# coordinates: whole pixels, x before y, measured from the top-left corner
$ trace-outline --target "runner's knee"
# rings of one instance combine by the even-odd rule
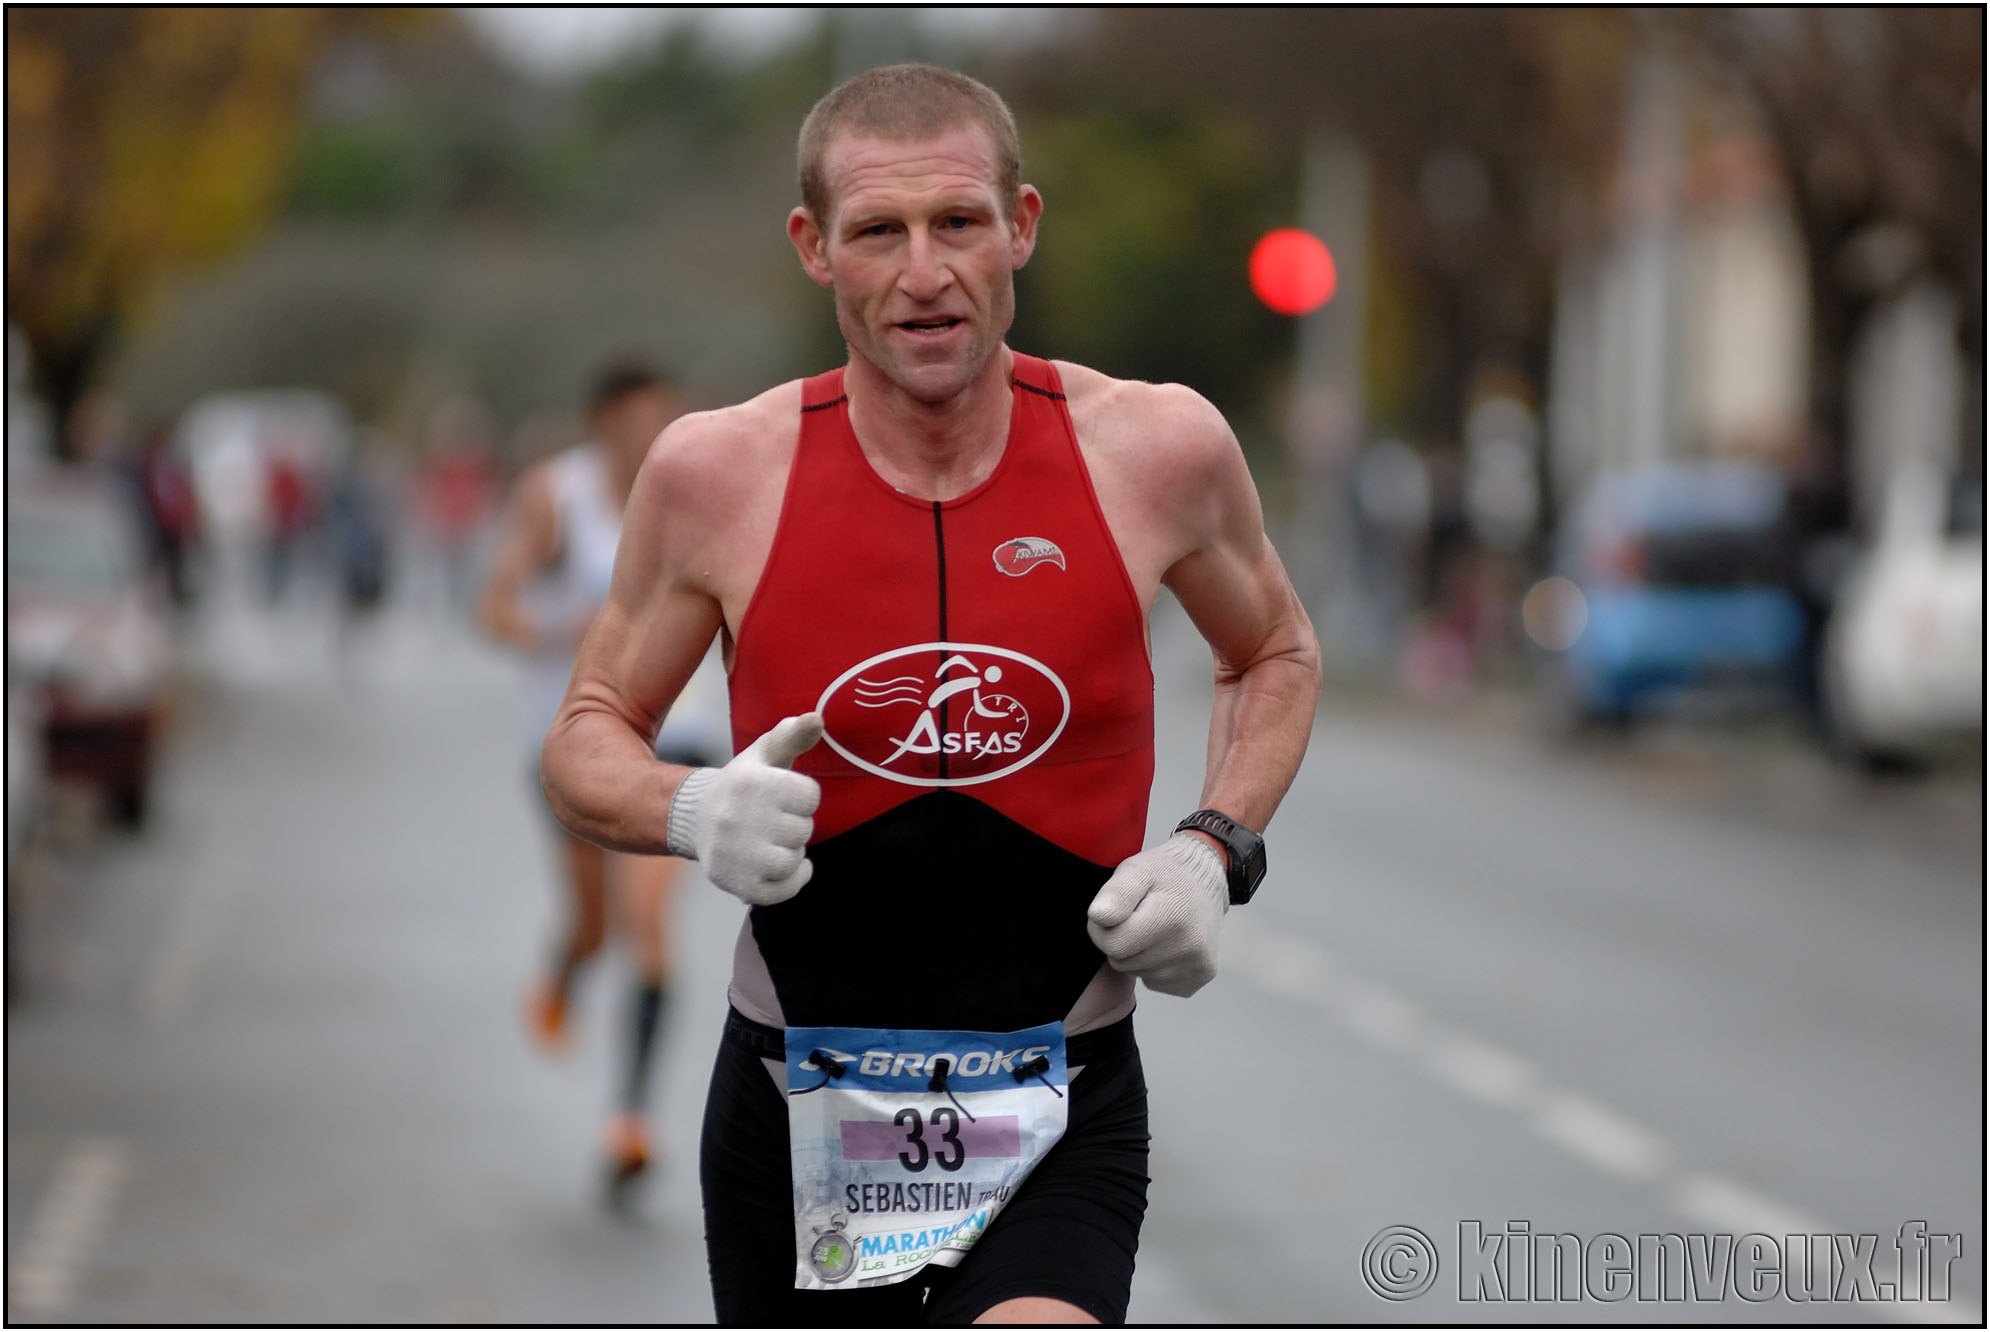
[[[1049,1297],[1025,1296],[1005,1300],[991,1307],[972,1321],[977,1324],[1054,1324],[1059,1325],[1098,1324],[1100,1320],[1081,1308],[1065,1301]]]

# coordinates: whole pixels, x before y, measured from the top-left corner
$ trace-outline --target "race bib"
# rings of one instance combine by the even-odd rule
[[[797,1253],[796,1287],[833,1290],[898,1282],[933,1264],[952,1266],[972,1247],[1038,1161],[1062,1137],[1067,1121],[1068,1074],[1062,1025],[1056,1022],[1012,1033],[789,1027],[785,1038]]]

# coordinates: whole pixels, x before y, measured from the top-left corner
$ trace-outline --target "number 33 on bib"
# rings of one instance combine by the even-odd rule
[[[852,1288],[902,1281],[930,1264],[953,1266],[973,1246],[1035,1165],[1063,1135],[1067,1121],[1068,1072],[1061,1023],[1006,1033],[790,1027],[785,1037],[797,1252],[796,1287],[808,1289]]]

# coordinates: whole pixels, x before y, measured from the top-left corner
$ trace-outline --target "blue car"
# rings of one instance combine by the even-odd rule
[[[1548,673],[1569,721],[1618,721],[1685,701],[1793,703],[1800,690],[1806,645],[1805,611],[1794,593],[1794,545],[1787,519],[1787,492],[1782,478],[1770,468],[1743,462],[1690,462],[1611,472],[1598,477],[1571,508],[1560,538],[1558,573],[1574,584],[1578,631]]]

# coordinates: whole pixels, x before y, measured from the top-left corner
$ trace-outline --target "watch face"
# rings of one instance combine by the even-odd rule
[[[1234,830],[1230,843],[1232,850],[1231,894],[1234,903],[1243,903],[1251,900],[1263,879],[1266,867],[1266,860],[1263,840],[1248,829],[1239,827]]]
[[[1251,889],[1255,891],[1267,871],[1267,859],[1263,840],[1259,839],[1246,860],[1245,873]]]

